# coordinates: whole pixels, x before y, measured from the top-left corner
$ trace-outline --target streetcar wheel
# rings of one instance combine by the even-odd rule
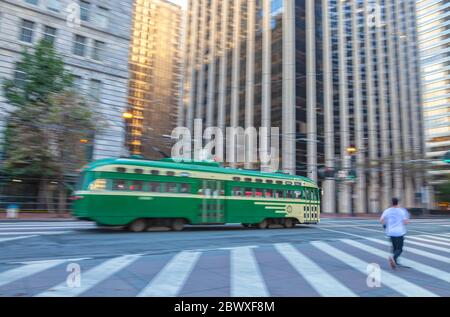
[[[134,221],[128,226],[128,230],[132,232],[143,232],[147,227],[147,221],[143,219],[138,219]]]
[[[246,228],[250,228],[251,224],[243,223],[242,226]]]
[[[171,229],[174,231],[182,231],[184,228],[184,220],[182,219],[176,219],[172,221],[171,225]]]
[[[294,227],[294,223],[293,219],[287,218],[289,219],[285,219],[284,226],[286,228],[292,228]]]
[[[257,228],[260,229],[266,229],[268,226],[268,221],[266,220],[265,220],[261,221],[261,222],[257,224]]]

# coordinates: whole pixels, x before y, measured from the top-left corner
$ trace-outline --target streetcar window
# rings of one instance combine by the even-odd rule
[[[235,196],[243,196],[243,192],[241,187],[233,187],[232,190],[232,195]]]
[[[242,179],[239,177],[233,177],[233,181],[239,181]]]
[[[302,199],[302,192],[300,191],[295,191],[295,198],[298,199]]]
[[[189,184],[181,184],[180,187],[180,192],[183,193],[190,193],[191,191],[191,185]]]
[[[255,192],[255,197],[263,197],[263,194],[264,190],[259,188],[260,189],[256,189]]]
[[[273,197],[273,190],[269,189],[268,188],[265,192],[265,196],[266,198],[270,198]]]
[[[160,187],[161,189],[160,183],[155,182],[151,182],[149,183],[148,184],[148,191],[151,192],[160,192]]]
[[[151,174],[154,175],[158,175],[161,173],[157,170],[151,170]]]
[[[126,190],[126,182],[123,180],[113,180],[113,190],[117,190],[122,191]]]
[[[98,190],[106,190],[107,182],[107,180],[105,179],[96,179],[96,180],[92,182],[89,186],[89,190],[95,191]]]
[[[168,183],[167,185],[166,183],[166,188],[167,192],[172,193],[176,193],[177,191],[177,184],[175,183]]]
[[[292,182],[290,181],[286,181],[285,184],[288,185],[292,185]]]
[[[139,174],[143,174],[144,171],[141,169],[135,169],[135,171],[134,169],[135,173]]]
[[[296,198],[295,193],[293,190],[287,190],[286,193],[286,198]]]
[[[143,182],[141,181],[133,181],[130,186],[129,189],[132,191],[142,191],[143,189]]]
[[[245,178],[244,181],[247,182],[252,182],[252,179],[250,178]]]
[[[248,197],[253,197],[253,189],[251,188],[245,188],[245,196]]]
[[[263,180],[261,179],[255,179],[255,182],[259,183],[263,183]]]
[[[120,173],[125,173],[126,172],[126,168],[120,167],[119,167],[115,170]]]
[[[294,186],[301,186],[301,184],[302,183],[298,182],[293,183],[296,185]]]
[[[266,180],[266,183],[271,184],[273,184],[273,180]]]
[[[283,181],[276,181],[276,184],[282,185],[283,183]]]
[[[284,196],[284,191],[282,190],[277,190],[275,193],[275,197],[278,198],[283,198]]]
[[[167,171],[166,174],[168,176],[175,176],[175,172],[171,171]]]

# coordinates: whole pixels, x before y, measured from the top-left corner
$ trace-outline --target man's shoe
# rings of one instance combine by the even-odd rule
[[[389,258],[389,263],[392,269],[396,269],[396,265],[397,267],[396,263],[392,257]]]

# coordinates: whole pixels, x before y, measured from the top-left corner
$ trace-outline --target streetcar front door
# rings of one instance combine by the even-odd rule
[[[203,196],[202,203],[200,207],[201,215],[201,223],[225,223],[225,202],[224,198],[225,192],[225,185],[223,181],[211,180],[203,180],[202,185],[202,192]]]

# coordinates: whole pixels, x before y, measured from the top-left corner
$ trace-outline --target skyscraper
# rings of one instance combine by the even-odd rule
[[[413,0],[401,1],[347,1],[325,0],[321,1],[267,0],[244,1],[199,0],[190,2],[189,7],[183,98],[179,113],[179,124],[185,124],[192,129],[193,119],[203,119],[205,126],[230,127],[279,127],[281,131],[281,154],[282,172],[304,175],[318,181],[323,189],[323,211],[328,213],[377,212],[388,206],[391,195],[399,196],[408,207],[416,203],[414,197],[423,185],[423,177],[412,168],[414,161],[422,158],[424,149],[422,128],[420,82],[416,41],[415,5]]]
[[[167,138],[176,124],[177,110],[179,102],[179,90],[181,71],[181,38],[182,8],[168,1],[162,0],[136,0],[134,6],[132,35],[130,53],[129,115],[127,133],[127,144],[132,154],[141,154],[148,158],[161,158],[162,152],[170,156],[170,138]]]
[[[317,169],[317,120],[323,120],[320,89],[320,79],[316,75],[316,63],[320,66],[322,61],[316,58],[316,46],[320,54],[320,37],[316,37],[315,29],[320,25],[320,3],[315,5],[315,1],[285,1],[257,0],[243,1],[201,0],[190,1],[187,21],[188,29],[186,42],[183,103],[180,109],[179,123],[184,123],[191,127],[194,119],[198,118],[203,119],[205,126],[230,127],[279,127],[282,134],[282,142],[281,169],[287,173],[302,173],[316,179]]]
[[[427,158],[435,161],[434,167],[429,173],[431,184],[437,184],[443,181],[447,181],[450,174],[450,168],[447,163],[442,162],[442,158],[448,150],[450,152],[450,39],[449,35],[450,31],[450,3],[447,1],[438,1],[422,0],[417,2],[417,18],[419,29],[419,43],[421,59],[422,75],[422,82],[424,119],[426,136],[426,144]]]
[[[417,41],[417,26],[415,16],[415,0],[376,1],[360,0],[357,1],[330,1],[333,49],[333,66],[335,97],[334,108],[339,110],[339,119],[335,121],[335,139],[340,148],[336,148],[336,157],[339,161],[340,168],[352,166],[356,173],[357,179],[355,185],[344,181],[338,184],[338,210],[350,210],[352,204],[356,212],[367,210],[371,212],[377,212],[388,206],[393,195],[399,197],[405,206],[417,205],[416,194],[420,193],[424,183],[424,177],[416,163],[424,158],[423,125],[421,106],[420,74]],[[357,152],[352,165],[351,158],[345,149],[350,145],[356,146]]]

